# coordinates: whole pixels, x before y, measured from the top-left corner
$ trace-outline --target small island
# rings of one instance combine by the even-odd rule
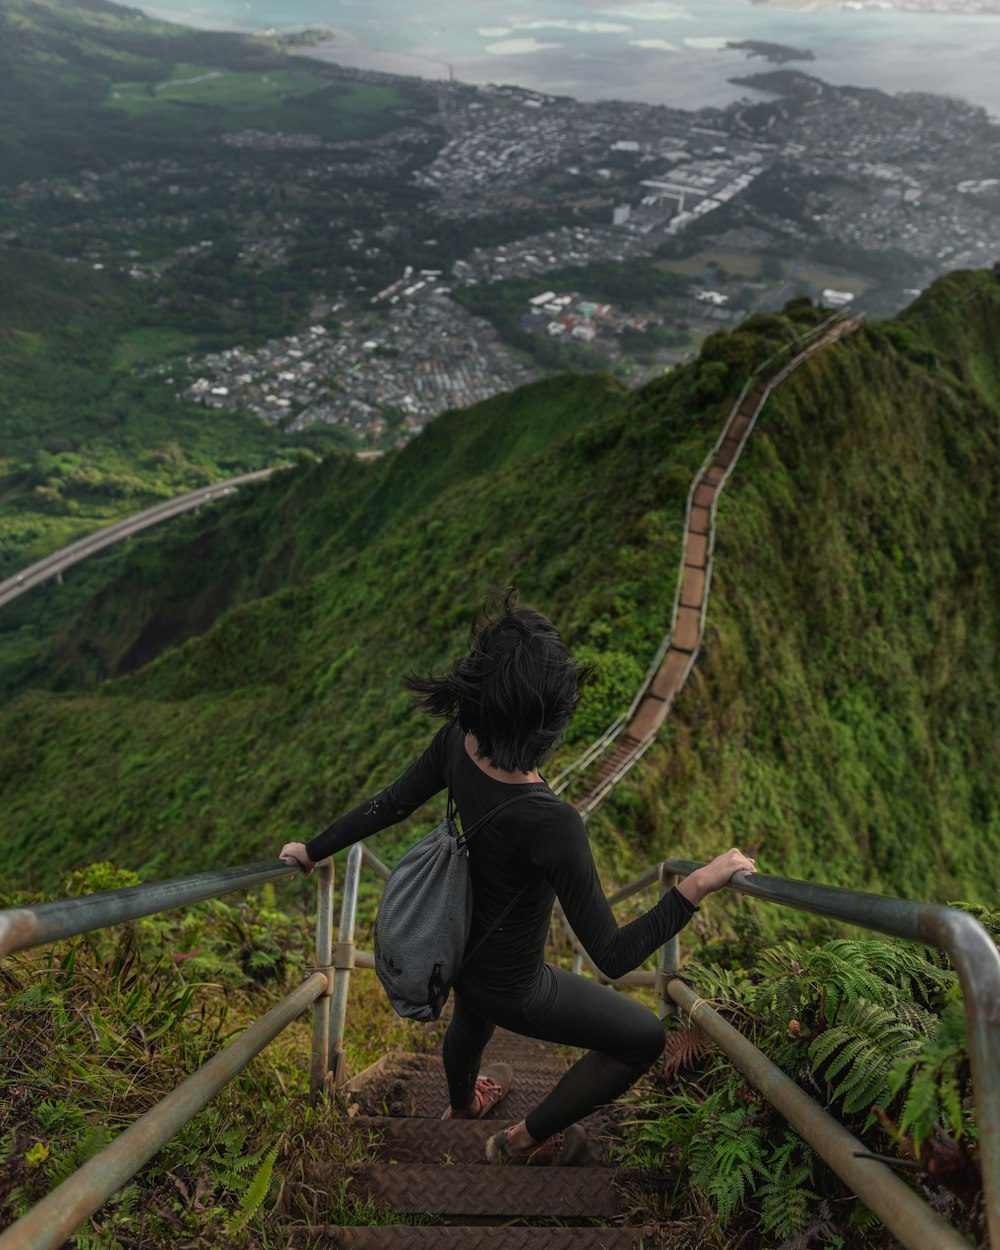
[[[742,51],[751,57],[760,57],[774,64],[783,64],[790,61],[815,59],[813,52],[807,49],[799,49],[776,43],[753,40],[730,41],[725,45],[728,49]]]

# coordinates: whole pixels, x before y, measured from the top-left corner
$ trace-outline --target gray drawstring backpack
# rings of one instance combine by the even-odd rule
[[[469,959],[496,930],[528,887],[526,883],[475,947],[466,955],[473,903],[466,845],[469,837],[504,807],[528,795],[523,793],[507,798],[461,834],[455,820],[456,809],[449,791],[447,814],[444,820],[401,858],[386,883],[375,921],[374,951],[376,972],[396,1013],[403,1017],[424,1021],[437,1021],[451,988]]]

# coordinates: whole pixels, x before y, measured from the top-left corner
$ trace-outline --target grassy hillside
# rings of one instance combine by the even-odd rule
[[[292,491],[282,522],[308,545],[327,532],[334,538],[325,570],[229,613],[219,624],[141,671],[83,695],[22,697],[4,714],[0,771],[15,787],[5,793],[5,844],[32,846],[31,863],[43,872],[51,856],[114,853],[152,873],[202,856],[245,858],[267,853],[278,837],[311,831],[329,812],[403,762],[428,731],[400,690],[399,675],[409,667],[440,666],[463,647],[471,612],[486,583],[518,583],[525,598],[551,611],[576,645],[590,648],[606,676],[579,723],[578,735],[596,732],[630,693],[670,606],[687,486],[721,421],[727,365],[720,359],[639,392],[622,394],[609,383],[577,378],[520,393],[531,404],[547,396],[559,422],[559,407],[584,408],[583,389],[597,385],[600,414],[555,443],[536,454],[510,454],[539,437],[510,416],[518,397],[467,414],[431,499],[421,507],[420,492],[431,490],[447,427],[434,428],[372,470],[383,485],[332,523],[314,520]],[[769,318],[759,332],[716,341],[717,354],[752,361],[795,332],[792,323]],[[87,801],[62,809],[70,774],[87,775]],[[301,474],[306,500],[323,484],[323,473]],[[262,560],[276,557],[260,512],[264,541],[257,549]],[[333,473],[361,474],[355,467],[333,466]],[[498,456],[500,468],[473,476]],[[416,483],[411,500],[401,491],[406,480]],[[347,536],[338,550],[338,526]]]
[[[871,328],[817,357],[782,386],[770,401],[721,504],[706,646],[661,747],[650,754],[641,777],[613,806],[608,821],[635,821],[659,846],[707,851],[715,845],[747,844],[759,852],[761,866],[839,884],[864,882],[877,889],[936,900],[994,897],[997,874],[982,871],[1000,854],[1000,572],[1000,421],[996,401],[1000,367],[1000,285],[967,272],[942,279],[896,323]]]
[[[605,377],[581,377],[542,383],[486,402],[469,411],[446,413],[398,455],[364,463],[348,455],[331,455],[321,462],[303,461],[300,467],[240,493],[236,499],[114,549],[75,568],[62,585],[41,587],[9,606],[0,617],[0,691],[8,698],[25,689],[84,687],[147,663],[166,648],[205,631],[225,610],[297,582],[362,549],[402,519],[414,515],[449,488],[534,455],[622,403],[624,391]]]
[[[80,893],[137,880],[100,862],[58,884],[68,867],[108,853],[149,877],[268,855],[392,773],[429,731],[399,689],[401,670],[441,665],[461,649],[468,614],[484,582],[516,580],[599,668],[573,731],[579,745],[624,706],[670,609],[686,488],[747,369],[816,316],[802,304],[712,339],[699,363],[635,394],[602,379],[558,378],[447,419],[376,466],[339,458],[301,467],[181,528],[137,543],[66,637],[84,647],[89,622],[103,620],[108,661],[131,608],[149,628],[184,613],[184,567],[194,612],[212,618],[211,583],[228,580],[208,629],[139,670],[85,692],[25,695],[0,714],[0,846],[13,864],[2,905],[28,901],[19,884]],[[707,643],[667,733],[592,825],[604,866],[622,875],[663,851],[711,852],[734,840],[759,852],[762,869],[934,898],[991,898],[999,838],[1000,647],[997,494],[1000,471],[1000,288],[978,273],[943,279],[895,323],[872,327],[813,358],[771,398],[721,502]],[[16,1216],[105,1140],[109,1105],[124,1124],[219,1047],[221,1034],[259,1012],[309,958],[306,931],[270,888],[246,905],[200,904],[178,924],[167,916],[8,961],[2,1049],[16,1081],[0,1100],[10,1126],[0,1145],[0,1224]],[[788,917],[772,950],[759,944],[779,923],[727,896],[703,908],[682,940],[696,991],[736,1014],[767,1054],[806,1089],[826,1088],[830,1107],[873,1152],[901,1156],[910,1178],[964,1234],[982,1240],[976,1121],[959,993],[947,962],[897,941],[819,940],[815,918]],[[883,1250],[894,1241],[729,1064],[683,1027],[668,1037],[666,1073],[645,1080],[620,1158],[647,1178],[635,1198],[677,1250],[691,1238],[715,1250],[743,1241],[806,1239]],[[307,1024],[299,1022],[94,1220],[102,1236],[166,1247],[203,1237],[266,1247],[276,1220],[374,1224],[389,1217],[336,1183],[319,1197],[303,1180],[311,1158],[363,1156],[333,1109],[305,1104]],[[353,978],[348,1043],[353,1067],[397,1046],[425,1048],[437,1039],[392,1018],[369,976]],[[252,1168],[261,1204],[249,1214],[242,1198]],[[397,854],[391,831],[376,850]],[[994,936],[1000,917],[979,911]],[[90,680],[79,663],[66,679]]]
[[[597,660],[602,679],[582,707],[573,736],[583,743],[625,705],[669,615],[686,487],[747,367],[794,330],[788,319],[756,318],[732,336],[715,335],[699,363],[637,393],[601,395],[601,415],[553,445],[469,477],[461,460],[484,467],[518,403],[557,402],[592,381],[552,382],[467,415],[454,462],[443,461],[440,484],[421,478],[428,502],[402,491],[408,464],[437,463],[432,431],[373,470],[336,464],[303,471],[280,488],[286,538],[259,516],[258,570],[243,573],[253,594],[268,563],[288,566],[279,592],[231,610],[215,626],[142,670],[83,694],[25,696],[0,717],[2,845],[43,881],[71,862],[111,854],[149,874],[268,854],[287,837],[309,834],[359,793],[386,780],[429,732],[399,687],[402,671],[443,665],[461,649],[471,609],[486,582],[518,583],[525,599],[553,614],[574,646]],[[1000,720],[996,550],[997,413],[988,404],[994,379],[999,290],[979,273],[947,278],[898,325],[869,328],[801,368],[771,400],[722,502],[707,644],[666,739],[594,825],[599,840],[625,860],[679,849],[696,853],[736,841],[759,849],[766,868],[936,898],[985,896],[981,864],[997,847]],[[961,346],[928,359],[918,335]],[[322,487],[336,478],[346,507]],[[248,542],[251,509],[237,502]]]

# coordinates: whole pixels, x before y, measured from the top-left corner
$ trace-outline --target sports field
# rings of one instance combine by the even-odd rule
[[[113,85],[103,105],[170,126],[179,118],[187,128],[282,130],[289,133],[312,133],[328,139],[365,137],[379,132],[387,123],[386,113],[406,103],[395,88],[370,83],[335,81],[321,73],[299,67],[248,71],[235,70],[216,65],[178,62],[169,78],[156,82],[121,81]]]

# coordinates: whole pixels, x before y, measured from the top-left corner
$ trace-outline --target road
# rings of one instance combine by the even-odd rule
[[[62,548],[0,583],[0,607],[36,586],[56,577],[75,564],[95,553],[162,521],[198,508],[203,504],[232,493],[242,484],[267,479],[276,469],[268,468],[229,479],[165,501],[94,532]]]

